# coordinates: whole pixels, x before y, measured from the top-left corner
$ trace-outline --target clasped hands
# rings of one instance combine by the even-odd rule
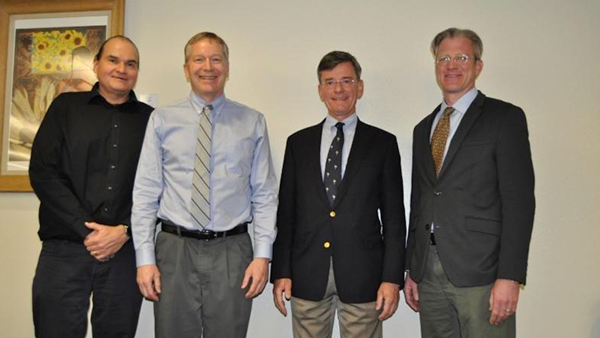
[[[129,238],[124,225],[112,226],[103,225],[95,222],[85,222],[85,226],[93,231],[84,239],[84,244],[86,248],[94,258],[101,262],[106,262],[112,258],[121,248],[125,244]]]

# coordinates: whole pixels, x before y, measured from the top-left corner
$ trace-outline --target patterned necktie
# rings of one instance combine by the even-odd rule
[[[435,169],[436,177],[439,175],[442,166],[447,139],[449,134],[450,124],[450,116],[454,111],[455,109],[451,107],[447,107],[444,111],[442,117],[438,122],[433,134],[431,141],[431,149],[433,157]]]
[[[205,228],[211,220],[210,193],[211,148],[212,130],[212,119],[211,110],[213,109],[212,105],[206,105],[203,109],[201,114],[196,145],[196,150],[192,186],[192,201],[190,211],[192,217],[200,228]]]
[[[342,150],[344,142],[344,138],[343,129],[344,123],[338,122],[336,125],[337,133],[332,142],[330,147],[326,161],[324,182],[327,195],[331,207],[333,207],[337,194],[337,190],[342,179],[341,170],[341,166]]]

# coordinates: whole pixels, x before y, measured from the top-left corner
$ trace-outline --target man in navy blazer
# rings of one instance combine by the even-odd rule
[[[399,149],[394,135],[361,122],[356,115],[356,101],[362,97],[364,84],[360,77],[361,67],[353,56],[345,52],[334,51],[325,55],[318,66],[319,94],[328,111],[328,116],[321,123],[297,132],[288,138],[281,180],[277,221],[278,234],[274,246],[271,275],[275,305],[283,315],[287,315],[283,297],[291,301],[294,338],[330,337],[336,311],[339,319],[342,336],[346,338],[382,337],[382,321],[390,317],[396,310],[403,281],[405,256],[405,219]]]
[[[437,82],[442,91],[444,101],[414,128],[411,207],[407,253],[406,301],[413,310],[420,312],[422,336],[430,338],[461,337],[515,337],[515,318],[520,284],[525,284],[528,254],[535,210],[534,177],[526,120],[522,109],[509,103],[487,97],[475,88],[475,82],[483,67],[481,38],[471,30],[451,28],[438,34],[432,42],[431,49],[434,56]]]

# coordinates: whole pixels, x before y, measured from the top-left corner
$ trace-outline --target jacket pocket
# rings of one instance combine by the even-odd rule
[[[363,246],[368,249],[372,249],[372,248],[377,246],[381,244],[383,240],[380,234],[376,236],[371,236],[364,239],[363,240]]]
[[[466,139],[462,142],[462,146],[465,147],[469,147],[487,145],[491,143],[486,139],[482,138],[472,138],[470,139]]]
[[[465,220],[465,224],[467,229],[471,231],[479,232],[494,235],[499,236],[501,232],[501,222],[497,220],[488,219],[471,217],[466,216]]]

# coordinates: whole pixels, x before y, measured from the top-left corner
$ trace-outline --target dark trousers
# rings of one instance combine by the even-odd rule
[[[120,337],[135,337],[142,298],[136,282],[136,271],[135,256],[132,241],[127,242],[112,259],[104,263],[98,261],[90,255],[83,244],[60,240],[44,241],[33,283],[33,314],[36,338],[78,338],[86,336],[87,326],[87,315],[89,308],[91,294],[93,303],[91,318],[93,336],[103,338]]]

